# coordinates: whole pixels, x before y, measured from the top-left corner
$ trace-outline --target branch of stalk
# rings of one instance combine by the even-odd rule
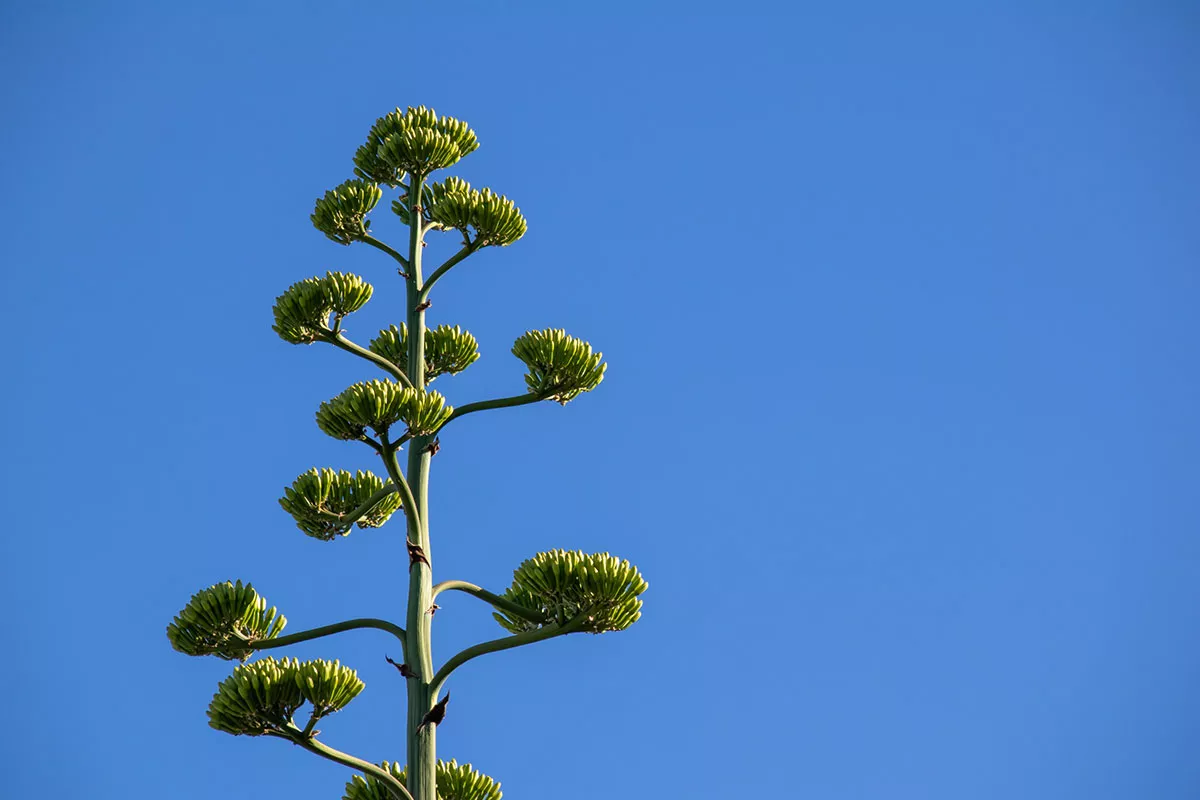
[[[385,785],[397,800],[414,800],[406,787],[387,771],[376,765],[332,748],[314,738],[311,729],[313,720],[303,731],[289,720],[281,732],[272,732],[268,734],[291,742],[323,758],[359,771],[376,779]]]
[[[468,661],[487,653],[496,652],[575,632],[585,623],[590,612],[581,612],[563,624],[552,624],[530,631],[481,643],[464,649],[447,661],[436,673],[431,683],[430,698],[437,698],[445,682],[454,670]]]
[[[420,305],[428,300],[428,296],[433,286],[446,272],[479,249],[478,240],[473,243],[465,234],[463,247],[435,270],[430,275],[418,292],[415,304]]]
[[[402,648],[407,649],[406,632],[402,627],[386,620],[375,618],[357,618],[273,638],[248,641],[247,646],[256,651],[273,649],[300,643],[351,630],[362,629],[378,629],[392,634],[401,644]]]
[[[459,580],[449,580],[438,583],[432,587],[432,599],[436,600],[437,596],[443,591],[461,591],[484,601],[497,609],[506,611],[536,624],[543,625],[550,621],[547,617],[537,612],[519,605],[502,596],[489,592],[474,584]]]
[[[408,537],[409,541],[420,541],[421,522],[418,514],[416,501],[409,485],[400,469],[396,454],[399,450],[399,445],[410,437],[406,434],[393,444],[384,433],[380,455],[393,484],[398,488],[402,496],[402,508],[406,515]]]
[[[321,339],[334,346],[372,362],[408,388],[413,388],[413,384],[403,370],[387,359],[349,340],[338,330],[327,330]]]
[[[327,511],[319,511],[318,515],[323,519],[336,523],[348,530],[356,522],[364,516],[390,494],[398,491],[395,485],[391,483],[387,483],[379,490],[373,494],[362,504],[351,512],[344,514],[338,514]]]
[[[405,271],[409,269],[409,261],[397,251],[386,244],[376,239],[365,232],[356,238],[361,241],[387,254],[397,261],[401,266],[401,275],[407,278],[407,274]]]
[[[521,395],[475,402],[456,407],[448,418],[438,428],[434,433],[435,436],[451,422],[458,418],[474,412],[498,408],[515,407],[535,403],[545,399],[545,396],[531,392]]]

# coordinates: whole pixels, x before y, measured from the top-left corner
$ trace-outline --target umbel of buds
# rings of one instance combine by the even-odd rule
[[[399,620],[365,617],[333,622],[282,636],[286,619],[247,583],[222,581],[196,593],[166,628],[171,645],[182,653],[242,662],[218,687],[207,712],[211,728],[235,735],[279,738],[356,771],[342,793],[344,800],[501,800],[500,784],[471,766],[437,758],[435,733],[446,722],[450,681],[457,669],[483,655],[577,632],[597,634],[627,629],[640,618],[646,581],[630,562],[608,554],[553,549],[522,561],[501,595],[459,578],[434,584],[428,502],[429,461],[449,439],[454,420],[467,414],[550,401],[563,405],[600,386],[608,365],[589,343],[557,328],[526,331],[511,345],[511,353],[525,365],[525,392],[453,405],[428,385],[437,378],[457,375],[480,359],[479,342],[459,325],[426,326],[434,286],[454,268],[486,248],[511,246],[527,233],[527,221],[513,201],[489,188],[476,188],[459,176],[430,177],[478,149],[477,137],[467,124],[424,107],[397,109],[376,120],[351,160],[352,176],[317,198],[311,217],[314,227],[339,245],[365,244],[389,257],[404,291],[386,300],[385,313],[398,312],[365,345],[350,338],[344,323],[376,297],[375,287],[362,276],[333,271],[293,283],[275,300],[273,330],[290,345],[327,344],[357,358],[368,374],[316,407],[316,427],[336,440],[368,446],[362,452],[380,461],[381,471],[313,466],[286,487],[278,503],[310,541],[342,541],[355,529],[382,529],[391,519],[403,519],[389,536],[397,582],[407,581],[409,597]],[[390,638],[403,656],[390,674],[405,682],[408,705],[404,740],[382,743],[397,760],[374,762],[334,749],[315,726],[358,698],[365,688],[355,671],[337,661],[253,658],[261,652],[368,627]],[[435,668],[430,647],[436,599],[442,591],[463,591],[488,605],[507,635],[467,647]],[[430,271],[422,261],[427,234],[446,234],[462,239],[460,249]],[[403,244],[398,249],[377,237],[371,218],[387,194]]]

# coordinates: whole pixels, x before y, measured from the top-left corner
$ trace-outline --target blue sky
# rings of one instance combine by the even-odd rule
[[[482,360],[438,387],[456,404],[522,391],[522,367],[507,349],[527,328],[563,327],[603,351],[611,367],[601,388],[562,409],[550,403],[460,419],[434,462],[431,521],[438,578],[465,578],[500,591],[523,558],[553,546],[612,552],[637,563],[650,582],[643,619],[626,633],[570,637],[477,660],[456,674],[439,750],[501,780],[508,798],[795,797],[838,799],[1194,798],[1200,790],[1200,417],[1200,268],[1200,74],[1197,7],[1186,3],[771,4],[611,3],[588,14],[545,4],[97,4],[7,4],[0,10],[2,283],[8,301],[3,484],[10,531],[1,539],[5,706],[0,794],[109,798],[338,798],[349,772],[276,741],[230,737],[207,728],[204,710],[228,663],[173,653],[163,629],[193,591],[226,578],[250,579],[298,630],[352,616],[403,616],[404,553],[396,525],[329,544],[304,537],[275,503],[284,486],[309,467],[373,468],[369,451],[325,438],[311,421],[317,404],[373,373],[336,350],[286,345],[270,331],[272,299],[291,283],[333,268],[365,275],[377,295],[349,324],[361,342],[401,317],[401,286],[378,252],[330,243],[308,224],[314,198],[345,178],[370,122],[397,105],[426,104],[471,123],[483,146],[451,172],[515,198],[530,222],[523,241],[473,257],[438,286],[429,321],[464,325],[481,340]],[[372,760],[401,758],[402,687],[379,636],[358,632],[295,649],[357,667],[367,691],[323,728],[329,744]],[[478,601],[451,597],[436,619],[435,658],[502,633]],[[400,231],[378,212],[380,237]]]

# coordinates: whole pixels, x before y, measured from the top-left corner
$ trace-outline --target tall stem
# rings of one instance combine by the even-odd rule
[[[431,454],[427,451],[430,436],[415,436],[409,442],[407,476],[420,524],[416,526],[417,542],[429,563],[415,561],[409,571],[410,578],[407,616],[408,662],[419,676],[408,679],[408,707],[407,724],[408,762],[407,785],[415,800],[436,800],[436,725],[427,725],[418,733],[423,717],[434,705],[430,683],[434,673],[431,648],[432,562],[429,533],[428,483]],[[422,307],[422,212],[420,207],[424,178],[411,175],[407,199],[410,222],[409,254],[407,268],[408,377],[411,384],[417,391],[425,391],[425,316]]]

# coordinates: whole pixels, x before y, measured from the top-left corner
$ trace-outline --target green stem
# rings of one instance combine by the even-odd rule
[[[359,240],[378,249],[392,257],[401,265],[402,269],[407,271],[409,267],[409,260],[391,247],[367,234],[359,236]]]
[[[357,770],[377,779],[387,787],[397,800],[414,800],[413,796],[404,785],[389,772],[376,765],[334,749],[310,737],[305,737],[297,726],[291,725],[289,729],[295,732],[288,738],[296,744],[309,751],[329,760]]]
[[[462,416],[479,411],[498,408],[514,407],[538,402],[546,398],[536,394],[529,393],[522,395],[476,402],[457,407],[447,419],[439,428],[437,432],[454,420]]]
[[[307,724],[301,733],[301,736],[305,739],[311,738],[312,734],[319,719],[318,715],[314,709]]]
[[[383,447],[381,454],[390,477],[394,485],[399,489],[402,499],[402,509],[405,513],[407,524],[408,540],[419,544],[419,536],[421,529],[421,515],[414,495],[408,482],[400,471],[396,454],[398,447],[394,444],[388,444]]]
[[[544,624],[549,621],[544,615],[513,602],[502,596],[492,593],[466,581],[456,580],[450,580],[438,583],[432,587],[432,596],[435,601],[440,592],[450,590],[461,591],[476,597],[499,609],[504,610],[536,624]]]
[[[431,686],[434,699],[438,696],[446,680],[454,670],[466,662],[484,654],[501,651],[571,633],[578,629],[587,618],[587,612],[579,614],[564,624],[553,624],[527,632],[481,643],[465,649],[454,656],[443,665],[434,676]]]
[[[351,630],[371,628],[380,630],[390,633],[400,641],[403,647],[407,645],[405,629],[388,621],[375,618],[357,618],[283,636],[251,642],[249,646],[255,650],[265,650],[283,647],[347,631]]]
[[[378,454],[382,455],[383,451],[382,445],[364,433],[357,441],[361,441],[367,444]]]
[[[449,270],[474,252],[477,248],[475,244],[469,242],[434,271],[419,291],[417,298],[417,304],[425,302],[434,284]]]
[[[347,528],[364,516],[381,501],[391,494],[397,492],[396,485],[389,483],[373,494],[370,498],[357,508],[347,514],[339,514],[328,511],[318,511],[317,515],[324,519],[343,525]]]
[[[332,333],[325,336],[324,340],[338,348],[366,359],[374,363],[407,387],[413,387],[408,377],[397,365],[382,356],[347,339],[340,333]]]
[[[419,727],[424,716],[434,704],[429,691],[429,678],[433,673],[431,648],[432,558],[429,535],[428,500],[428,481],[431,455],[426,447],[432,436],[413,436],[408,447],[407,480],[413,494],[417,525],[410,540],[421,548],[428,563],[418,560],[409,567],[409,590],[407,607],[408,663],[421,676],[407,681],[408,701],[407,728],[408,765],[407,782],[416,800],[436,800],[436,726]],[[406,282],[408,349],[408,375],[414,390],[425,391],[425,316],[422,297],[422,237],[423,213],[419,207],[423,197],[424,177],[413,174],[411,178],[407,198],[410,228],[408,268]],[[395,462],[394,453],[387,461]]]
[[[355,523],[368,512],[391,494],[398,491],[396,485],[389,483],[375,493],[362,505],[357,508],[353,511],[341,517],[340,520],[348,525]]]

